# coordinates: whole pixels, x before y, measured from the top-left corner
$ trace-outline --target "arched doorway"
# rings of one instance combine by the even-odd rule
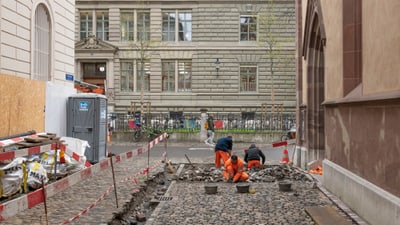
[[[321,104],[325,101],[324,74],[325,63],[324,56],[325,36],[322,15],[320,12],[319,0],[314,1],[309,1],[309,4],[307,8],[307,16],[306,21],[304,49],[303,54],[307,64],[306,85],[306,100],[307,102],[305,124],[306,128],[304,145],[308,149],[307,158],[308,162],[325,158],[325,125],[324,106]]]

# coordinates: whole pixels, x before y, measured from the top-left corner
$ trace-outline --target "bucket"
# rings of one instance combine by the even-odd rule
[[[237,184],[236,186],[238,193],[249,193],[249,190],[250,184],[246,183],[241,183],[243,184]]]
[[[205,185],[204,186],[206,195],[207,194],[216,194],[217,192],[218,186],[215,184],[207,184]]]
[[[284,192],[288,192],[292,190],[291,187],[292,183],[289,181],[281,181],[277,184],[279,185],[279,190]]]

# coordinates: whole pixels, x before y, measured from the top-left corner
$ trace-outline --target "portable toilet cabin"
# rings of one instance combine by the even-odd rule
[[[68,98],[67,107],[67,136],[76,138],[87,141],[90,146],[86,148],[85,155],[88,161],[94,164],[100,161],[106,157],[107,133],[107,99],[104,95],[91,93],[79,93],[73,95]]]

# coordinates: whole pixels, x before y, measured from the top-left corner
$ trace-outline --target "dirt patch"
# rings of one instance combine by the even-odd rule
[[[149,180],[144,181],[144,184],[140,185],[139,192],[133,193],[130,202],[124,205],[122,210],[119,213],[115,214],[113,218],[108,224],[113,225],[128,225],[135,224],[140,225],[146,223],[146,218],[149,218],[151,214],[157,206],[159,202],[156,196],[163,196],[168,189],[174,176],[175,175],[171,174],[166,166],[163,172],[160,172],[149,177]]]

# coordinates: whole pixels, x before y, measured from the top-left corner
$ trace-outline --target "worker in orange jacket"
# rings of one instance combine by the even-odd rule
[[[232,180],[234,182],[245,181],[249,178],[248,174],[243,171],[244,167],[243,161],[235,155],[233,155],[224,163],[225,168],[223,176],[228,181]]]
[[[232,136],[230,135],[226,136],[228,137],[223,137],[217,140],[217,142],[215,148],[214,147],[215,153],[215,166],[218,168],[222,167],[221,166],[221,158],[224,164],[229,158],[231,154],[233,143]]]

